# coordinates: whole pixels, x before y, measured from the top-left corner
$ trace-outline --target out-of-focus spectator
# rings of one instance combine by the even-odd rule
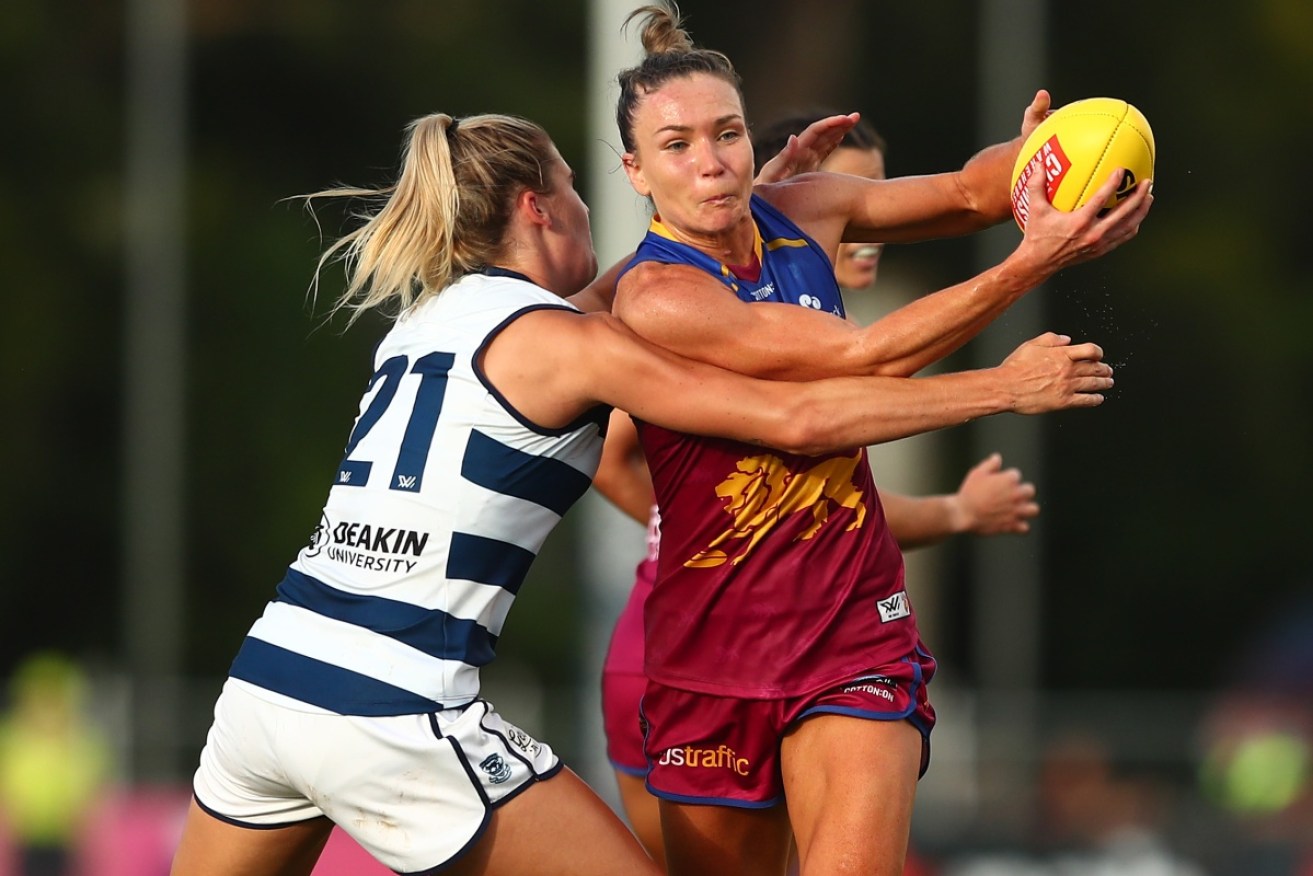
[[[1235,847],[1245,849],[1234,870],[1250,876],[1313,876],[1313,597],[1303,592],[1292,602],[1274,606],[1270,620],[1257,625],[1241,655],[1230,662],[1231,671],[1202,726],[1200,741],[1200,784],[1206,798],[1233,822],[1237,833]]]
[[[1055,737],[1044,749],[1038,778],[1037,795],[1038,810],[1033,841],[1013,851],[975,854],[956,859],[943,866],[943,876],[1209,876],[1206,870],[1174,849],[1167,840],[1163,823],[1169,808],[1162,785],[1147,777],[1133,776],[1119,769],[1107,745],[1101,739],[1084,731],[1071,731]]]
[[[1040,832],[1054,873],[1077,876],[1204,876],[1204,870],[1172,849],[1165,838],[1164,820],[1169,809],[1163,786],[1147,777],[1130,775],[1118,769],[1107,745],[1096,736],[1076,731],[1059,736],[1047,746],[1041,764],[1039,784]]]
[[[66,656],[50,651],[30,655],[15,670],[10,681],[8,706],[0,720],[0,816],[19,852],[22,876],[67,876],[85,820],[107,783],[110,761],[108,744],[85,714],[86,678],[79,666]]]

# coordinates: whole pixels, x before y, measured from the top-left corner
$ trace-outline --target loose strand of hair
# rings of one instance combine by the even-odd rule
[[[640,41],[647,56],[674,52],[685,52],[693,50],[695,45],[690,35],[682,28],[683,18],[677,6],[672,1],[664,4],[652,4],[643,6],[631,12],[625,21],[626,29],[634,19],[641,19]]]
[[[313,281],[316,297],[322,270],[333,262],[343,263],[348,283],[330,310],[329,319],[343,309],[351,311],[348,328],[367,310],[380,308],[397,317],[423,298],[441,291],[452,279],[452,229],[460,204],[447,137],[451,116],[435,114],[411,122],[397,182],[385,188],[337,187],[303,196],[308,204],[315,198],[353,198],[382,203],[377,209],[352,214],[362,224],[336,241],[321,254]]]

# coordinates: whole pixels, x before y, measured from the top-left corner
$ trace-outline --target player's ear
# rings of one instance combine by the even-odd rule
[[[623,166],[632,186],[639,195],[646,197],[650,196],[651,191],[647,184],[637,154],[632,152],[625,152],[621,158]]]
[[[517,197],[515,206],[517,211],[529,222],[534,225],[547,226],[551,224],[551,218],[547,202],[542,194],[526,188]]]

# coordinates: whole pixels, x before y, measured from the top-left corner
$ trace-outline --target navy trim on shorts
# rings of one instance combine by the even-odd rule
[[[483,804],[484,812],[482,823],[463,846],[442,864],[424,870],[401,874],[401,876],[427,876],[440,873],[457,864],[485,834],[494,809],[513,799],[537,782],[554,777],[563,769],[564,763],[557,757],[556,764],[550,769],[540,773],[534,770],[532,763],[521,756],[518,749],[504,735],[484,725],[483,719],[491,710],[491,704],[484,700],[473,700],[460,709],[478,705],[484,706],[484,714],[478,722],[484,731],[501,739],[510,755],[524,763],[530,774],[528,780],[513,792],[494,802],[490,801],[481,780],[473,771],[468,757],[456,738],[444,735],[437,720],[437,713],[428,713],[430,727],[436,738],[451,745],[458,755],[457,759],[472,786],[477,792]]]
[[[457,760],[465,772],[471,784],[477,791],[482,801],[484,810],[481,823],[465,844],[445,861],[433,867],[418,871],[410,871],[402,876],[425,876],[442,872],[460,861],[485,834],[491,817],[491,807],[481,782],[472,771],[465,753],[456,738],[443,736],[438,728],[435,714],[430,713],[430,723],[438,739],[449,744],[458,754]]]
[[[784,796],[780,795],[768,801],[747,801],[734,798],[708,797],[701,797],[675,794],[654,789],[649,780],[644,783],[649,793],[663,800],[684,804],[695,805],[707,805],[756,810],[770,808],[780,804],[784,801]]]
[[[565,764],[560,757],[553,752],[556,762],[552,767],[542,772],[537,771],[529,757],[525,754],[502,733],[485,725],[483,720],[493,711],[491,703],[485,700],[480,701],[485,707],[484,714],[479,721],[480,727],[486,732],[501,739],[509,754],[521,762],[529,771],[530,779],[514,791],[503,797],[495,803],[489,804],[491,808],[497,808],[516,797],[536,782],[553,777],[559,773]],[[540,745],[544,745],[535,738],[534,742]]]
[[[199,808],[209,815],[217,820],[236,827],[254,830],[275,830],[302,824],[318,819],[332,820],[322,814],[284,822],[265,824],[256,824],[243,821],[221,814],[200,800],[193,790],[192,798]]]
[[[478,793],[485,809],[485,824],[491,808],[491,804],[481,781],[470,766],[468,757],[457,739],[453,737],[444,737],[443,741],[448,742],[459,755],[459,761],[471,783]]]
[[[918,716],[917,690],[924,685],[921,664],[906,658],[902,658],[914,668],[913,679],[909,685],[908,691],[911,702],[907,710],[900,712],[878,711],[836,706],[815,706],[799,714],[795,720],[790,722],[791,726],[810,716],[822,714],[836,714],[870,720],[883,720],[888,721],[905,720],[919,732],[922,738],[922,754],[918,777],[923,777],[928,770],[931,751],[931,731]],[[854,684],[862,681],[880,677],[879,673],[859,677],[843,684]],[[918,647],[917,654],[926,657],[931,656]]]
[[[634,767],[620,763],[613,759],[608,757],[608,761],[614,771],[637,778],[645,778],[650,771],[650,766],[646,767]]]
[[[799,722],[809,716],[817,714],[837,714],[872,720],[902,720],[910,718],[918,709],[917,693],[923,685],[921,664],[904,657],[903,661],[913,667],[913,677],[908,686],[909,705],[907,709],[898,711],[884,711],[863,709],[852,707],[819,705],[808,708],[802,712],[791,722],[790,726]],[[818,695],[823,696],[830,691],[882,677],[879,672],[871,674],[865,674],[833,686]],[[909,721],[925,736],[929,737],[927,731],[915,721]]]
[[[514,799],[534,784],[548,780],[557,776],[564,769],[564,763],[558,755],[556,765],[541,773],[533,772],[530,779],[510,794],[506,795],[495,803],[491,804],[491,808],[495,809]]]

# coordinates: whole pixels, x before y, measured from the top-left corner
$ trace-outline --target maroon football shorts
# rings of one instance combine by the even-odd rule
[[[908,720],[923,735],[922,775],[929,762],[929,737],[935,722],[935,713],[925,689],[935,670],[934,658],[920,652],[893,665],[861,673],[849,681],[804,696],[767,700],[717,696],[680,690],[649,681],[641,704],[642,716],[647,728],[644,749],[648,766],[647,787],[655,796],[677,802],[765,809],[782,801],[784,792],[780,763],[780,744],[789,727],[808,717],[821,714],[838,714],[874,720]]]

